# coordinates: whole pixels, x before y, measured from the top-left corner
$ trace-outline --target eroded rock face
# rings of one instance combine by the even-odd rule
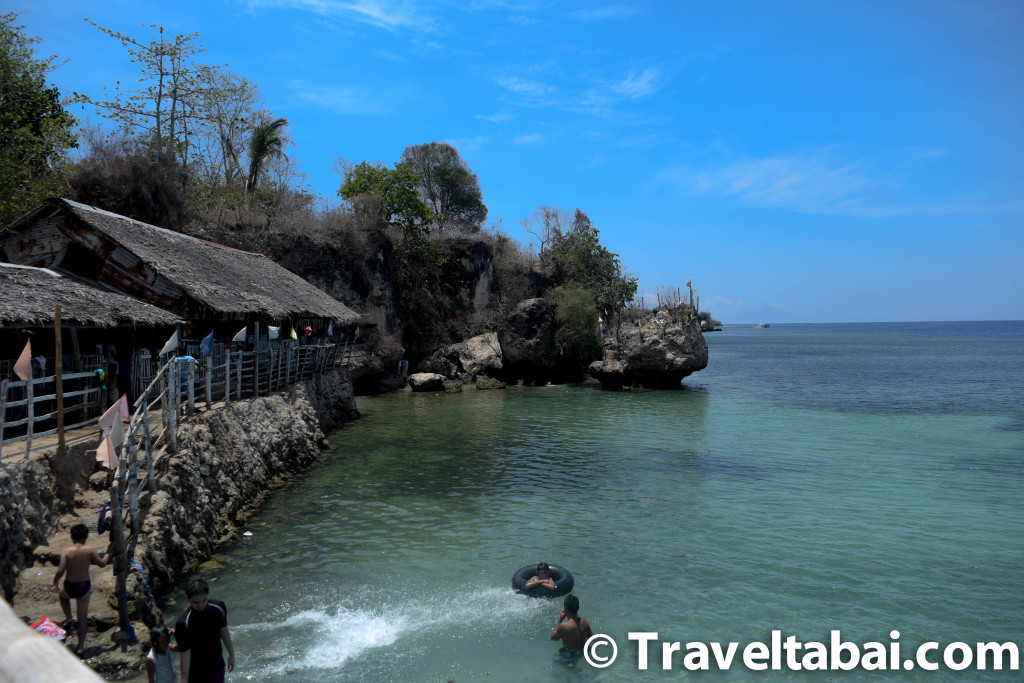
[[[502,351],[496,332],[490,332],[467,340],[451,347],[457,356],[460,367],[465,373],[490,375],[500,371],[503,367]]]
[[[515,374],[533,377],[540,375],[549,376],[558,367],[558,355],[555,340],[555,305],[552,300],[541,298],[534,298],[521,302],[508,318],[505,328],[497,335],[505,367],[505,375]]]
[[[605,340],[606,359],[590,364],[589,371],[591,376],[600,381],[603,388],[617,390],[632,386],[641,386],[647,388],[680,388],[682,380],[689,375],[706,367],[708,362],[707,344],[702,335],[699,322],[696,318],[692,318],[681,326],[674,322],[661,324],[652,319],[640,325],[623,325],[618,334],[619,344],[614,334],[607,334]]]
[[[158,492],[152,496],[136,553],[138,562],[149,570],[150,587],[157,594],[172,587],[179,577],[194,571],[218,546],[237,537],[245,520],[283,480],[309,466],[318,456],[324,441],[324,430],[357,416],[349,380],[339,373],[329,373],[308,384],[294,384],[287,392],[234,403],[187,420],[179,429],[179,451],[168,460],[166,472],[158,478]]]
[[[440,374],[450,378],[465,375],[494,374],[501,371],[503,364],[500,345],[496,333],[490,332],[469,339],[463,342],[445,347],[420,363],[417,368],[420,372]]]

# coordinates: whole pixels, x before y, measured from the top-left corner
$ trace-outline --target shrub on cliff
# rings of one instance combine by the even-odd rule
[[[601,358],[602,348],[598,333],[598,318],[593,295],[578,284],[571,283],[558,287],[555,291],[556,311],[555,315],[557,327],[555,334],[555,341],[559,348],[560,356],[568,367],[579,370],[579,375],[593,361]]]

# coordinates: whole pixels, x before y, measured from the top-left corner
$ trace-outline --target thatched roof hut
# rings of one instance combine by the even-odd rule
[[[107,291],[46,269],[0,263],[0,328],[51,328],[54,323],[55,304],[60,304],[62,324],[93,328],[112,328],[129,326],[173,328],[181,320],[177,315],[121,294]]]
[[[263,255],[225,247],[61,198],[53,198],[0,232],[0,260],[63,271],[155,305],[194,321],[243,321],[270,324],[315,322],[326,329],[328,321],[338,326],[357,325],[361,319],[357,313]]]

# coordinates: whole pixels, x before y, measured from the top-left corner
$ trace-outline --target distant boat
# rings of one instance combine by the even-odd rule
[[[762,322],[757,325],[757,328],[769,328],[771,324]]]

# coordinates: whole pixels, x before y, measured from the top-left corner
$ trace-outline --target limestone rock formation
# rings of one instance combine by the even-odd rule
[[[417,368],[421,372],[435,373],[450,377],[461,375],[495,374],[503,369],[503,363],[500,344],[496,333],[490,332],[469,339],[463,342],[445,347],[420,363]]]
[[[556,370],[558,363],[558,353],[555,341],[555,303],[549,299],[535,298],[521,302],[508,318],[505,328],[497,334],[505,367],[505,375],[518,375],[530,378],[541,378],[548,376]]]
[[[692,318],[682,325],[672,320],[661,324],[653,316],[640,324],[623,324],[619,331],[617,343],[615,334],[607,334],[605,338],[606,359],[590,364],[589,371],[591,376],[600,381],[604,389],[620,390],[626,387],[639,386],[647,388],[680,388],[682,380],[689,375],[706,367],[708,362],[708,350],[697,319]]]
[[[506,383],[500,380],[488,377],[483,375],[478,375],[475,380],[475,385],[478,390],[493,389],[503,389],[507,387]]]
[[[445,391],[445,376],[437,373],[421,373],[411,374],[408,379],[408,383],[413,392],[441,391]]]
[[[476,375],[483,374],[491,374],[502,369],[503,365],[502,353],[497,334],[492,331],[472,338],[450,347],[457,356],[459,364],[463,372]]]

